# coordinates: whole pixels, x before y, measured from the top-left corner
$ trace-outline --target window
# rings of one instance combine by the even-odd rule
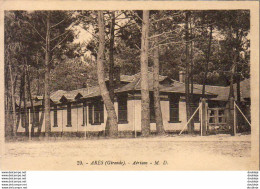
[[[196,100],[190,104],[191,110],[191,116],[192,116],[194,112],[195,112],[199,105],[199,100]],[[200,121],[199,118],[199,109],[194,116],[193,119],[194,122],[199,122]]]
[[[67,127],[71,127],[72,126],[71,121],[71,103],[68,103],[67,106]]]
[[[39,123],[40,119],[39,121],[39,116],[40,108],[41,107],[37,106],[35,108],[35,122],[34,126],[37,127],[38,127]]]
[[[99,103],[95,103],[94,106],[94,124],[97,123],[104,123],[104,107],[102,102],[97,102]]]
[[[172,95],[169,97],[170,103],[169,101],[170,111],[170,122],[179,122],[179,101],[180,97],[177,95]]]
[[[127,123],[127,95],[122,95],[118,97],[118,121],[119,125],[121,123]]]
[[[209,124],[213,125],[217,125],[226,124],[225,109],[226,108],[209,108],[208,110],[208,114]]]
[[[93,116],[93,104],[89,104],[89,123],[92,124],[93,122],[92,118]]]
[[[21,120],[22,122],[21,123],[23,128],[28,128],[29,116],[29,112],[27,108],[25,111],[24,107],[21,111]]]
[[[89,123],[92,124],[96,125],[99,124],[104,123],[104,107],[103,102],[99,101],[97,101],[89,105]]]
[[[83,121],[82,126],[88,125],[87,124],[87,116],[86,112],[87,114],[87,109],[86,102],[83,102],[83,108],[82,106],[83,110],[82,108],[83,112],[83,116],[82,114],[83,118]]]
[[[215,112],[212,108],[211,110],[208,110],[208,113],[209,123],[213,124],[216,123],[216,118],[215,120],[216,114],[216,110]]]
[[[218,112],[218,123],[226,123],[225,116],[225,110],[223,109],[219,109]]]
[[[150,123],[155,123],[156,122],[155,119],[155,114],[154,101],[154,97],[153,93],[150,93],[150,107],[149,105],[150,109]]]
[[[53,109],[54,117],[54,127],[58,127],[57,116],[57,105],[54,105],[54,111]]]

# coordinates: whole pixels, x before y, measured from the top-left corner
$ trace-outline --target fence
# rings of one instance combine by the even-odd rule
[[[232,135],[236,135],[238,128],[239,124],[238,123],[238,115],[241,114],[243,119],[245,120],[247,124],[251,127],[251,124],[249,120],[245,114],[237,104],[232,97],[229,102],[228,107],[224,108],[223,107],[213,108],[208,108],[207,104],[205,99],[202,99],[200,106],[199,106],[187,122],[183,127],[179,134],[180,136],[182,133],[194,117],[194,116],[199,110],[200,114],[200,132],[202,136],[208,135],[211,131],[215,131],[217,133],[227,132],[231,134]]]

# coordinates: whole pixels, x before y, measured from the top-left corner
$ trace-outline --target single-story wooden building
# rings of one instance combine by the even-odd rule
[[[70,91],[59,90],[51,94],[51,133],[56,136],[67,135],[72,135],[79,136],[90,135],[93,133],[101,133],[105,130],[105,126],[107,118],[107,113],[102,99],[100,93],[99,86],[94,86]],[[115,91],[115,108],[118,118],[118,126],[119,134],[124,135],[131,135],[141,133],[141,88],[140,83],[141,77],[140,73],[131,76],[127,75],[121,75]],[[183,76],[181,71],[180,76],[180,81],[173,80],[165,76],[159,76],[161,105],[164,128],[166,132],[177,132],[183,129],[187,121],[186,114],[185,91],[185,85],[182,80]],[[36,134],[40,129],[42,134],[45,132],[43,97],[39,96],[34,99],[35,118],[33,123],[32,107],[28,101],[28,114],[29,126]],[[223,93],[228,91],[226,87],[206,86],[206,97],[209,103],[214,100],[221,101],[227,101],[227,99],[218,99]],[[151,132],[156,132],[155,113],[153,103],[153,73],[149,71],[149,75],[150,105],[150,123]],[[193,95],[192,110],[195,111],[199,105],[202,92],[202,85],[194,85]],[[199,112],[194,117],[194,125],[195,131],[200,131],[200,123]],[[24,113],[19,124],[17,132],[21,134],[25,132]],[[210,90],[214,87],[214,91]]]

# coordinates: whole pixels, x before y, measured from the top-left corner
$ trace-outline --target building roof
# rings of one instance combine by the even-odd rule
[[[68,92],[63,90],[60,90],[56,91],[52,93],[51,93],[50,97],[53,102],[58,102],[61,98],[63,95],[67,93]]]
[[[93,87],[83,88],[79,89],[70,91],[59,90],[52,93],[50,97],[52,102],[59,103],[64,100],[73,101],[77,99],[84,98],[89,98],[101,96],[99,86],[91,86]],[[174,93],[185,94],[185,83],[178,81],[169,79],[167,76],[163,76],[159,75],[159,82],[162,83],[158,85],[161,92]],[[115,93],[118,93],[130,91],[141,91],[141,76],[140,72],[136,74],[131,76],[127,75],[121,75],[120,81],[128,83],[115,90]],[[230,87],[206,85],[205,88],[205,93],[211,100],[226,101],[228,100]],[[242,80],[240,86],[241,88],[241,100],[246,98],[250,98],[250,79]],[[148,70],[149,90],[153,92],[153,72],[149,71]],[[193,94],[202,94],[202,89],[203,85],[198,84],[194,84]],[[171,84],[162,84],[167,79],[171,80]],[[42,97],[38,95],[35,99],[36,101],[41,101]],[[236,97],[236,84],[234,84],[234,92]],[[35,105],[42,105],[39,103],[35,103]],[[30,105],[30,103],[27,104]]]
[[[117,92],[124,92],[128,91],[141,90],[141,74],[139,73],[137,74],[135,74],[132,82],[125,85],[114,91]],[[153,91],[153,73],[149,71],[148,72],[148,78],[149,84],[148,82],[149,87],[149,91]],[[159,82],[160,82],[167,78],[167,76],[159,76]],[[163,85],[159,84],[159,89],[163,89],[164,87]]]
[[[163,89],[162,92],[171,92],[185,94],[185,83],[174,80],[173,79],[173,84],[169,87]],[[202,94],[202,88],[196,87],[194,84],[193,90],[193,94]],[[210,91],[206,89],[205,92],[206,95],[209,96],[217,96],[216,93]]]
[[[228,100],[229,92],[229,87],[219,86],[206,85],[205,87],[205,91],[218,95],[215,97],[210,99],[213,100],[222,101],[226,101]],[[194,84],[194,87],[200,89],[202,92],[203,85],[198,84]]]
[[[240,91],[241,99],[249,99],[250,97],[250,79],[246,79],[240,82]],[[235,97],[237,97],[236,93],[237,93],[236,87],[237,89],[237,84],[232,85],[234,86],[234,91]]]
[[[83,95],[81,96],[84,98],[92,98],[90,97],[100,96],[101,95],[99,86],[95,86],[91,87],[84,92],[85,93],[79,93]]]
[[[73,100],[77,98],[90,98],[100,96],[100,90],[99,86],[92,86],[94,87],[85,88],[69,91],[65,91],[57,92],[57,95],[60,95],[60,99],[66,99],[69,101]],[[115,90],[115,93],[118,93],[130,91],[140,91],[141,89],[141,76],[140,72],[136,74],[131,76],[125,75],[123,75],[119,78],[123,80],[123,82],[127,82],[128,83],[124,85]],[[175,80],[171,80],[171,84],[167,86],[160,84],[159,83],[159,88],[161,92],[186,94],[185,93],[185,84],[181,82]],[[149,90],[153,92],[153,72],[149,71],[148,72]],[[167,76],[163,76],[159,75],[159,81],[160,83],[164,81],[169,78]],[[198,88],[194,87],[194,94],[202,94],[202,92],[200,88]],[[211,96],[217,96],[216,94],[209,92],[206,89],[206,95]],[[52,95],[51,98],[52,100]]]
[[[205,88],[205,90],[212,93],[217,94],[217,97],[210,99],[212,100],[223,101],[227,101],[229,97],[230,90],[230,86],[218,86],[206,85]],[[250,79],[246,79],[240,82],[240,90],[241,100],[242,100],[250,98]],[[236,91],[237,84],[233,84],[233,85],[235,100],[237,100],[237,89]],[[198,88],[202,90],[203,85],[198,84],[194,84],[194,87]]]

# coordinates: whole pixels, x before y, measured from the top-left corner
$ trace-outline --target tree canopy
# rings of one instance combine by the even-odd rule
[[[212,40],[209,64],[206,84],[219,85],[228,85],[230,82],[230,70],[232,66],[232,57],[234,52],[239,54],[238,58],[239,72],[242,78],[249,78],[250,41],[248,35],[250,32],[250,14],[247,10],[203,11],[190,11],[189,26],[189,31],[190,35],[188,41],[193,41],[193,57],[188,61],[193,63],[193,75],[194,83],[198,83],[202,84],[203,80],[204,66],[207,58],[210,30],[212,26]],[[98,44],[97,12],[93,11],[51,11],[51,60],[51,91],[59,89],[69,90],[82,87],[84,82],[89,81],[93,84],[96,83],[93,71],[95,68],[96,55]],[[43,87],[44,43],[46,33],[46,11],[35,11],[31,12],[21,11],[5,11],[5,65],[12,65],[14,71],[17,73],[21,72],[25,59],[30,68],[32,83],[32,94],[43,94]],[[153,35],[159,35],[160,66],[160,74],[169,76],[174,79],[178,79],[178,71],[184,70],[185,48],[186,41],[185,36],[185,11],[158,11],[154,10],[150,12],[150,40],[149,65],[153,65],[152,54],[152,49],[154,44]],[[142,11],[115,11],[115,18],[114,61],[116,65],[120,66],[122,74],[134,74],[140,71],[140,59]],[[110,36],[109,33],[111,25],[111,11],[104,11],[105,35],[106,42],[105,59],[105,70],[108,70],[108,48]],[[85,38],[81,36],[84,30],[88,34]],[[76,43],[76,38],[81,38],[80,42]],[[62,76],[65,82],[59,82]],[[19,80],[16,87],[19,88]]]

